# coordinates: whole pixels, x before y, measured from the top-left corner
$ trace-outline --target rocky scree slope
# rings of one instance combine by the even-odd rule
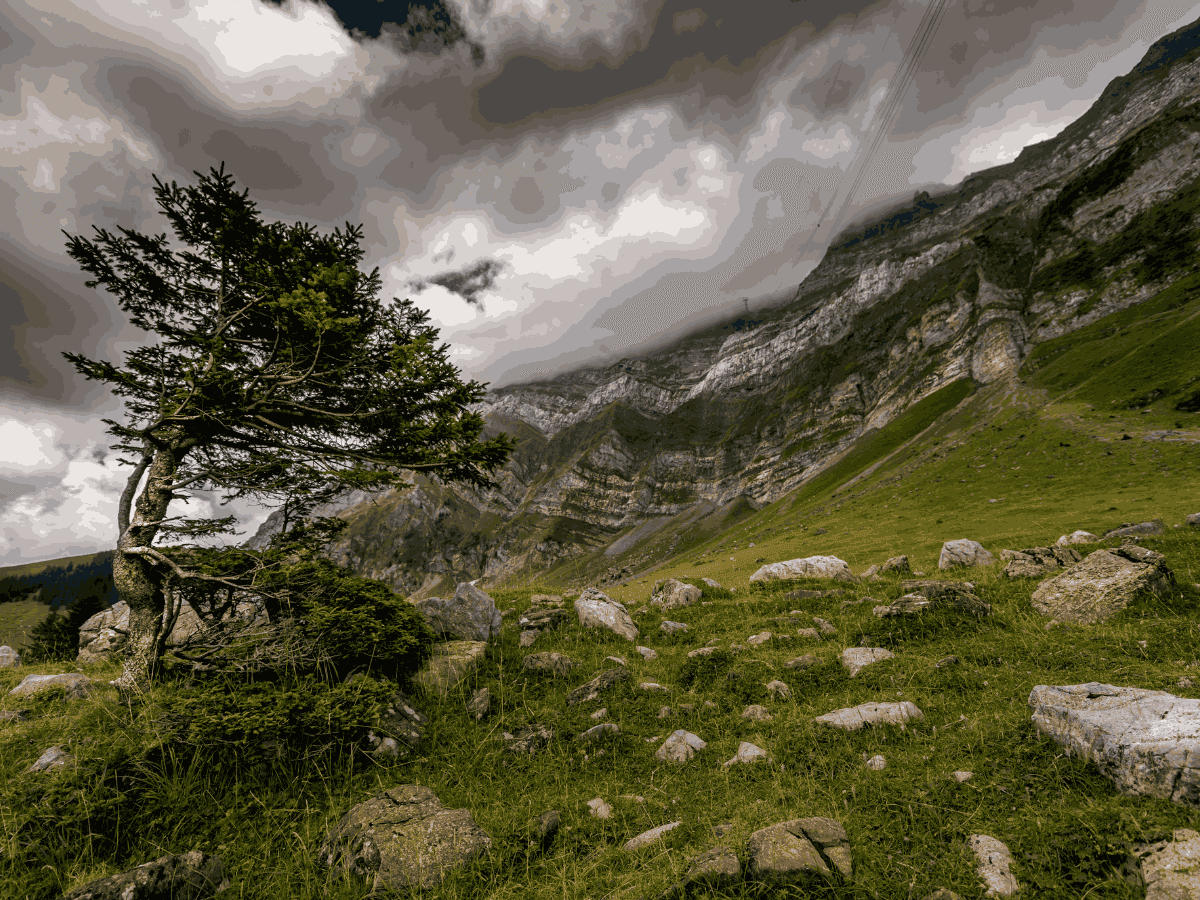
[[[1056,138],[1027,148],[1015,162],[986,171],[941,196],[918,195],[912,206],[841,237],[789,302],[690,335],[664,350],[489,392],[481,406],[490,430],[507,430],[520,441],[495,490],[480,492],[415,479],[411,487],[372,498],[352,495],[322,511],[350,517],[351,527],[330,555],[408,595],[428,596],[443,584],[483,577],[493,584],[606,548],[634,546],[672,517],[720,518],[776,500],[826,468],[857,441],[948,384],[987,384],[1014,377],[1036,345],[1141,302],[1192,272],[1200,189],[1200,32],[1200,22],[1156,43],[1133,73],[1113,81],[1089,111]],[[653,561],[649,551],[636,559],[636,566]],[[257,540],[279,526],[269,521]]]

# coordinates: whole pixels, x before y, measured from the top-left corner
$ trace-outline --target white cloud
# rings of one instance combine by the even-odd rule
[[[801,149],[815,157],[822,160],[830,160],[848,153],[853,150],[856,140],[850,131],[844,125],[840,125],[831,133],[826,129],[819,130],[820,137],[815,135],[800,143]]]
[[[54,467],[62,459],[62,454],[55,446],[60,430],[44,419],[25,421],[11,419],[0,424],[0,473],[7,471],[30,473]]]
[[[766,117],[760,129],[751,139],[745,155],[745,162],[755,162],[776,149],[780,139],[781,129],[786,117],[782,110],[774,110]]]

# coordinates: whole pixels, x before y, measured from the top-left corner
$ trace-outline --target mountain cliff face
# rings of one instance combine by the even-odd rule
[[[490,430],[508,430],[520,444],[493,491],[479,492],[438,485],[417,477],[411,487],[371,498],[349,497],[328,509],[352,520],[331,556],[412,596],[425,596],[463,579],[507,580],[557,567],[563,572],[602,571],[605,560],[620,556],[626,564],[607,573],[614,580],[669,553],[674,545],[654,544],[654,535],[667,521],[704,533],[793,490],[836,460],[855,441],[951,383],[985,384],[1014,377],[1035,345],[1144,300],[1190,270],[1200,229],[1200,23],[1161,40],[1130,75],[1112,82],[1090,111],[1056,138],[1027,148],[1016,161],[972,177],[950,193],[918,196],[912,206],[839,238],[791,302],[694,333],[659,352],[491,391],[481,406]]]

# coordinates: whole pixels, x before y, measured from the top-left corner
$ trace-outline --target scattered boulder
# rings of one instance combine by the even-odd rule
[[[536,639],[541,633],[539,630],[535,629],[521,631],[518,645],[522,648],[527,648],[531,646],[535,643]]]
[[[32,696],[45,691],[60,688],[64,689],[68,699],[83,699],[87,697],[92,689],[93,682],[88,677],[78,673],[65,673],[50,675],[28,675],[14,688],[8,693],[13,696]]]
[[[703,657],[712,655],[719,648],[711,646],[705,646],[690,651],[686,654],[690,658]]]
[[[1044,580],[1031,597],[1033,609],[1057,622],[1092,624],[1104,621],[1127,606],[1138,593],[1145,591],[1161,596],[1168,594],[1174,585],[1174,578],[1160,553],[1128,544],[1113,550],[1097,550],[1061,574]]]
[[[690,630],[690,626],[685,623],[676,622],[667,620],[663,620],[660,625],[660,630],[667,634],[673,634],[682,632],[685,633]]]
[[[681,763],[688,761],[694,756],[697,751],[705,749],[708,744],[696,735],[683,729],[679,729],[671,734],[656,752],[655,756],[660,760]]]
[[[848,880],[852,878],[852,868],[850,846],[845,830],[838,822],[826,818],[814,817],[784,822],[753,832],[747,842],[747,876],[752,879],[777,885],[799,884],[817,878],[829,879],[835,871]]]
[[[31,766],[28,772],[35,773],[66,767],[73,759],[73,755],[59,746],[52,746],[45,750],[38,759]]]
[[[624,605],[593,588],[588,588],[574,603],[575,609],[580,625],[585,628],[604,628],[632,642],[638,637],[638,630]]]
[[[656,841],[665,834],[679,826],[681,822],[677,821],[655,827],[644,832],[627,841],[623,848],[626,852],[631,852]]]
[[[1068,535],[1063,535],[1058,538],[1055,545],[1061,547],[1075,544],[1083,544],[1099,542],[1103,538],[1084,530],[1077,530]]]
[[[471,671],[478,665],[478,661],[486,651],[486,641],[445,641],[434,645],[432,654],[417,675],[416,680],[424,689],[443,697]]]
[[[991,615],[991,606],[980,599],[974,592],[974,583],[965,581],[944,581],[917,579],[901,581],[901,589],[906,592],[920,594],[933,602],[935,607],[954,607],[979,616]]]
[[[1158,520],[1140,523],[1126,523],[1105,533],[1104,538],[1129,537],[1152,535],[1162,535],[1166,531],[1164,523]]]
[[[578,664],[565,655],[557,652],[543,652],[525,655],[522,666],[525,671],[548,672],[555,676],[565,676],[571,669],[575,668]]]
[[[636,649],[643,658],[648,661],[654,660],[658,658],[657,652],[651,648],[641,646],[637,646]]]
[[[805,639],[820,640],[821,634],[814,628],[802,628],[797,631],[796,636]]]
[[[849,566],[844,560],[830,556],[813,556],[764,565],[749,577],[750,582],[762,582],[809,577],[834,579],[853,583],[857,581]]]
[[[700,588],[685,583],[673,578],[662,581],[656,582],[652,590],[651,604],[658,606],[664,610],[670,610],[688,606],[700,599],[702,592]]]
[[[772,633],[768,631],[765,631],[758,634],[753,635],[747,638],[747,643],[752,646],[759,646],[771,639]]]
[[[588,715],[590,718],[597,721],[601,720],[607,717],[608,712],[606,707],[603,707]]]
[[[602,723],[588,729],[577,736],[576,740],[586,742],[595,742],[609,734],[615,735],[620,733],[620,729],[616,724],[610,723]]]
[[[887,763],[885,757],[879,754],[877,754],[866,760],[865,764],[867,768],[876,771],[880,771],[886,768]]]
[[[766,688],[773,697],[786,700],[791,698],[791,691],[789,686],[785,683],[779,680],[772,680],[766,684]]]
[[[567,698],[567,704],[571,706],[597,699],[601,693],[621,682],[628,680],[630,676],[624,668],[613,668],[601,672],[590,681],[572,691]]]
[[[1088,759],[1125,794],[1153,797],[1200,808],[1200,748],[1200,700],[1180,698],[1166,692],[1093,683],[1035,687],[1028,698],[1034,726],[1067,748],[1068,753]]]
[[[318,863],[361,876],[375,876],[372,894],[387,889],[398,891],[413,887],[429,888],[439,884],[449,872],[469,863],[490,848],[490,838],[476,825],[470,812],[465,809],[446,810],[431,789],[417,785],[401,785],[378,794],[350,809],[326,836],[318,851]]]
[[[906,722],[914,719],[923,720],[924,715],[916,705],[908,701],[901,702],[871,702],[850,708],[843,708],[815,718],[814,722],[849,731],[858,731],[865,725],[894,724],[904,728]]]
[[[771,758],[766,751],[750,742],[742,741],[735,756],[723,764],[724,768],[737,764],[748,764],[756,762],[768,762]]]
[[[88,882],[64,895],[60,900],[204,900],[229,888],[229,881],[225,878],[223,863],[219,858],[196,850],[183,854],[165,856],[122,873]]]
[[[1146,889],[1146,900],[1181,900],[1200,896],[1200,833],[1188,828],[1176,828],[1170,841],[1161,841],[1150,844],[1134,845],[1134,851]]]
[[[505,750],[520,755],[530,755],[546,747],[554,736],[554,731],[537,722],[531,725],[520,728],[514,733],[503,732],[502,737],[505,743]]]
[[[531,606],[542,608],[562,608],[564,604],[563,597],[559,595],[533,594],[530,599]]]
[[[488,688],[484,687],[475,691],[470,701],[467,702],[466,707],[467,714],[478,721],[486,717],[490,710],[490,692]]]
[[[754,704],[745,708],[741,714],[741,718],[747,720],[764,722],[773,721],[773,716],[762,705]]]
[[[1190,514],[1186,516],[1186,524],[1191,527],[1200,528],[1200,512],[1196,513]]]
[[[860,579],[878,581],[882,580],[879,575],[880,566],[876,564],[873,564],[864,571],[860,577]]]
[[[960,664],[960,658],[954,655],[950,655],[941,659],[935,663],[935,668],[942,668]]]
[[[1006,845],[997,839],[987,835],[975,834],[968,837],[967,843],[977,860],[976,871],[986,887],[985,896],[1011,897],[1018,893],[1019,886],[1011,871],[1012,857]]]
[[[0,647],[0,668],[15,667],[20,665],[21,661],[19,652],[10,647],[5,645]]]
[[[812,620],[814,624],[820,631],[822,635],[830,636],[831,635],[836,634],[837,630],[831,623],[824,619],[819,617],[813,617]]]
[[[849,671],[849,677],[854,677],[865,667],[875,662],[892,658],[894,654],[889,650],[882,648],[874,648],[856,647],[845,649],[841,655],[842,665]]]
[[[128,626],[130,611],[127,603],[123,600],[87,619],[80,627],[77,660],[79,665],[104,661],[112,656],[123,652],[128,638]]]
[[[464,641],[487,641],[494,635],[499,634],[502,624],[502,617],[492,598],[469,582],[457,584],[453,599],[446,600],[434,597],[418,601],[415,604],[435,634],[445,639]]]
[[[622,667],[627,665],[625,658],[611,655],[604,658],[604,662],[611,662]]]
[[[658,683],[652,682],[642,682],[639,686],[641,690],[648,692],[654,692],[665,693],[670,692],[670,689]]]
[[[996,558],[979,543],[968,539],[959,539],[944,542],[939,557],[939,569],[945,570],[956,567],[970,567],[989,566],[996,562]]]
[[[602,798],[598,797],[586,802],[589,809],[589,814],[595,818],[606,819],[610,818],[612,814],[612,807]]]
[[[543,608],[537,607],[532,608],[518,619],[518,624],[525,629],[547,630],[560,628],[568,619],[568,612],[560,606]]]
[[[907,554],[889,558],[879,569],[879,574],[906,574],[912,572]]]
[[[674,900],[697,892],[727,889],[741,881],[741,867],[737,855],[729,846],[719,846],[689,860],[688,867],[681,881],[660,895],[656,900]]]
[[[535,819],[531,824],[532,839],[530,843],[534,848],[544,851],[548,849],[557,835],[561,825],[561,817],[558,810],[547,810]]]
[[[713,579],[706,577],[702,579],[705,584],[709,587],[718,590],[722,590],[722,586],[718,582]]]
[[[957,770],[950,773],[950,778],[958,783],[964,783],[973,777],[973,771]]]
[[[1025,577],[1041,577],[1052,572],[1069,567],[1080,561],[1082,557],[1078,551],[1070,547],[1059,547],[1035,547],[1017,551],[1011,550],[1002,550],[1001,555],[1006,564],[1003,572],[1008,578]]]

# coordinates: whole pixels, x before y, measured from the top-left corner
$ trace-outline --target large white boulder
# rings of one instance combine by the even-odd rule
[[[763,582],[810,577],[815,578],[826,578],[855,583],[856,579],[846,561],[832,556],[813,556],[764,565],[749,577],[751,582]]]
[[[989,566],[996,562],[996,558],[979,543],[968,539],[958,539],[944,542],[939,557],[939,569],[944,570],[956,567],[968,567]]]
[[[434,632],[448,640],[471,641],[487,641],[494,635],[499,634],[502,624],[502,618],[492,598],[470,583],[459,583],[452,599],[433,597],[419,601],[415,604]]]
[[[606,629],[632,642],[638,637],[638,629],[623,604],[610,598],[597,589],[589,588],[573,602],[580,625],[586,628],[601,628]]]
[[[1034,726],[1066,748],[1068,753],[1089,759],[1124,793],[1170,800],[1185,806],[1200,807],[1200,700],[1179,698],[1166,692],[1094,683],[1035,687],[1028,699]]]
[[[1045,579],[1030,598],[1034,609],[1056,621],[1089,624],[1104,621],[1127,606],[1139,592],[1147,592],[1162,595],[1170,592],[1174,579],[1161,554],[1135,545],[1128,545],[1112,550],[1097,550],[1059,575]]]

